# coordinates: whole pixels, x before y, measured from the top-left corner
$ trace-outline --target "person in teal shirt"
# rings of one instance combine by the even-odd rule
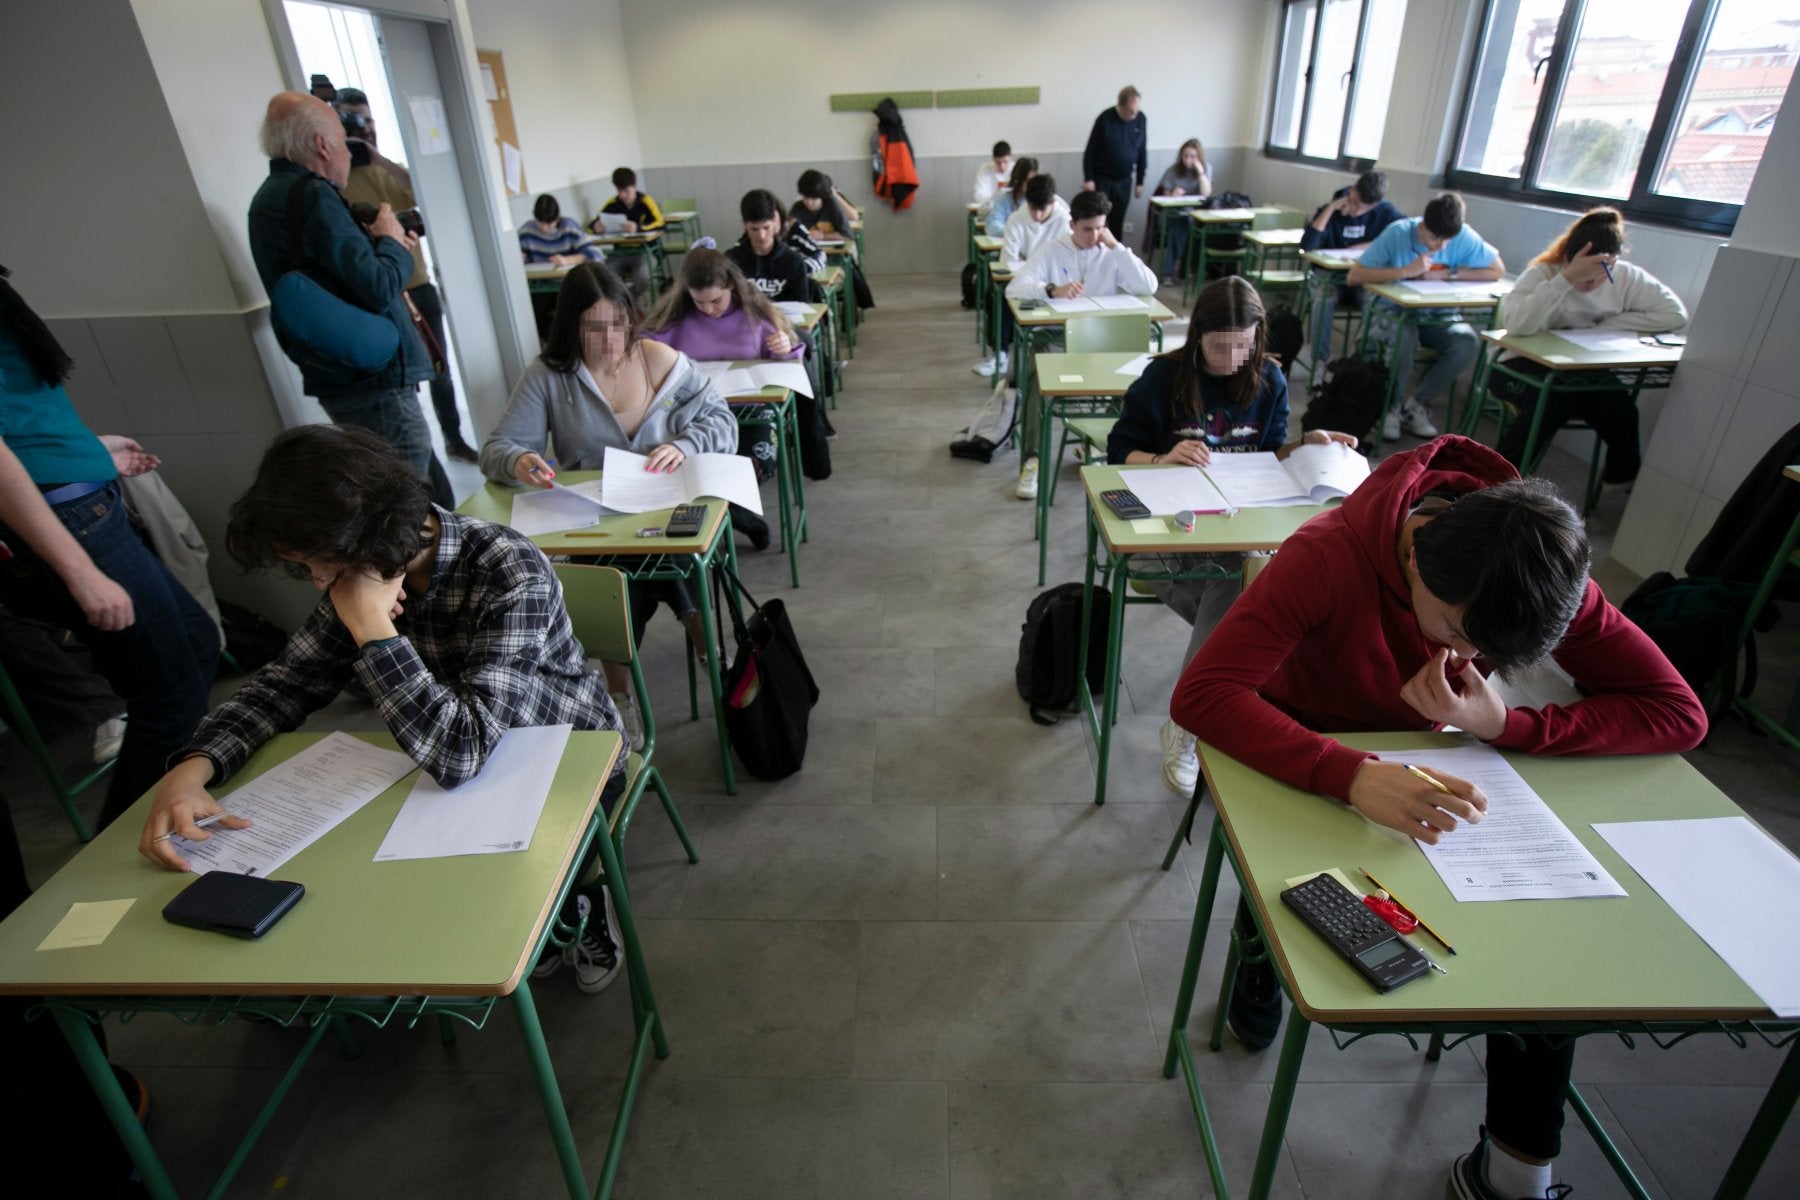
[[[62,385],[74,365],[42,321],[5,279],[10,273],[0,266],[0,602],[14,613],[74,631],[91,651],[94,666],[126,704],[127,728],[100,818],[104,827],[153,785],[204,714],[219,655],[218,633],[210,617],[139,538],[129,521],[117,478],[154,470],[159,460],[129,437],[94,435],[83,425]]]
[[[1493,281],[1503,277],[1505,267],[1499,252],[1465,223],[1466,207],[1460,195],[1447,192],[1428,203],[1420,217],[1398,220],[1387,227],[1350,268],[1346,281],[1349,286],[1419,280]],[[1478,333],[1467,321],[1440,319],[1455,316],[1454,310],[1426,311],[1427,322],[1416,326],[1418,343],[1437,352],[1437,360],[1424,372],[1413,395],[1403,391],[1410,379],[1414,349],[1412,336],[1401,336],[1392,351],[1390,366],[1405,401],[1388,412],[1382,437],[1392,440],[1404,433],[1423,438],[1436,437],[1439,431],[1431,419],[1431,406],[1473,362],[1479,346]],[[1394,305],[1376,298],[1375,307],[1386,306],[1391,316]]]

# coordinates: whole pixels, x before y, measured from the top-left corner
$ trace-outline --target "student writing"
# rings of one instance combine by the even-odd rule
[[[1372,242],[1390,225],[1404,218],[1400,210],[1385,198],[1388,184],[1385,172],[1370,169],[1359,176],[1352,185],[1334,192],[1330,200],[1315,210],[1301,236],[1302,251],[1343,249]],[[1314,297],[1312,340],[1321,362],[1329,360],[1333,318],[1339,304],[1360,307],[1363,294],[1360,289],[1347,283],[1316,288]]]
[[[1179,147],[1177,160],[1165,170],[1152,195],[1178,197],[1187,196],[1208,197],[1212,191],[1212,183],[1202,144],[1198,139],[1189,139]],[[1163,270],[1165,275],[1177,281],[1185,275],[1186,251],[1192,224],[1183,209],[1164,214],[1161,219],[1167,234],[1168,252]]]

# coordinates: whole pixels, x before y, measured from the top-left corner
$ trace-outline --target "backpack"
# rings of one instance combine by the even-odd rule
[[[1374,447],[1366,435],[1383,415],[1387,386],[1387,367],[1383,364],[1353,357],[1344,357],[1332,361],[1325,367],[1323,382],[1315,385],[1302,422],[1303,431],[1332,430],[1351,434],[1359,438],[1358,449],[1367,456]]]
[[[1254,201],[1247,193],[1226,190],[1207,197],[1203,207],[1210,209],[1241,209],[1254,207]]]
[[[1015,682],[1035,724],[1054,725],[1060,718],[1055,714],[1075,708],[1083,584],[1066,582],[1037,595],[1029,605],[1022,630]],[[1086,684],[1091,694],[1104,688],[1108,613],[1111,601],[1107,588],[1095,587],[1089,621]]]
[[[1274,306],[1268,313],[1266,319],[1266,340],[1269,352],[1276,356],[1284,373],[1288,372],[1305,343],[1306,337],[1304,326],[1299,316],[1291,306],[1284,303]]]
[[[962,300],[961,305],[962,309],[971,310],[976,307],[976,283],[978,269],[975,263],[968,263],[963,267],[960,280]]]
[[[1621,612],[1651,638],[1706,706],[1710,724],[1731,707],[1734,694],[1748,697],[1758,679],[1754,631],[1744,643],[1741,677],[1736,642],[1755,590],[1752,585],[1704,577],[1677,579],[1665,570],[1647,577],[1620,606]],[[1765,631],[1773,624],[1773,606],[1767,606],[1754,626]],[[1707,694],[1716,682],[1710,701]]]

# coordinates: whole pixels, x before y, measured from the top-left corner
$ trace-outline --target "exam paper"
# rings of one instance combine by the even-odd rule
[[[251,819],[252,828],[237,830],[214,824],[206,841],[191,841],[177,836],[170,841],[173,847],[199,875],[215,869],[265,877],[417,767],[409,755],[371,745],[342,732],[335,732],[218,800],[231,814]]]
[[[1745,817],[1735,817],[1593,824],[1594,828],[1779,1017],[1800,1017],[1800,926],[1791,917],[1800,907],[1800,861]],[[1758,914],[1775,914],[1777,919],[1762,919]]]
[[[695,367],[712,380],[723,397],[752,395],[766,387],[781,387],[811,398],[812,390],[804,365],[797,361],[773,361],[742,367],[726,362],[709,361],[696,363]]]
[[[1046,303],[1049,308],[1058,313],[1070,313],[1098,311],[1099,307],[1095,300],[1085,297],[1071,297],[1067,298],[1047,298]]]
[[[131,898],[117,900],[73,903],[68,911],[36,948],[41,951],[91,946],[101,944],[136,901]]]
[[[1345,497],[1369,476],[1368,460],[1342,443],[1298,446],[1284,463],[1274,452],[1214,453],[1204,471],[1232,507],[1273,507],[1319,505]]]
[[[606,513],[600,498],[601,480],[592,480],[574,485],[553,484],[550,488],[532,488],[516,493],[513,497],[510,525],[518,532],[529,536],[582,528],[597,524]]]
[[[1589,328],[1585,329],[1557,329],[1548,331],[1557,337],[1588,350],[1602,352],[1631,352],[1641,348],[1641,334],[1635,331],[1625,330]]]
[[[1121,473],[1124,486],[1133,492],[1154,516],[1165,516],[1184,511],[1215,513],[1227,511],[1230,506],[1217,489],[1197,467],[1169,466]]]
[[[810,317],[814,307],[806,302],[792,301],[775,301],[773,307],[791,319],[799,319],[803,320]]]
[[[1133,358],[1115,370],[1116,374],[1135,378],[1142,376],[1151,358],[1151,354],[1145,353]]]
[[[1347,262],[1359,260],[1365,253],[1369,247],[1369,242],[1361,245],[1340,248],[1322,249],[1315,252],[1319,257]]]
[[[513,852],[528,849],[573,726],[561,725],[509,729],[500,737],[479,774],[452,791],[444,788],[428,775],[420,773],[375,856],[375,862]]]
[[[1149,300],[1135,295],[1113,295],[1092,298],[1092,302],[1096,309],[1114,311],[1143,311],[1149,307]]]
[[[625,513],[646,512],[698,501],[706,495],[736,503],[761,516],[763,508],[751,460],[740,455],[703,453],[687,457],[676,471],[652,473],[646,469],[647,457],[609,446],[605,449],[601,481],[603,502],[608,509]]]
[[[1416,292],[1426,294],[1491,295],[1490,284],[1482,282],[1466,282],[1455,280],[1422,280],[1417,279],[1403,281],[1398,285]]]
[[[1417,843],[1458,902],[1620,896],[1628,894],[1497,750],[1484,745],[1380,752],[1381,760],[1427,767],[1477,784],[1488,797],[1488,810],[1478,824],[1460,824],[1435,845]]]

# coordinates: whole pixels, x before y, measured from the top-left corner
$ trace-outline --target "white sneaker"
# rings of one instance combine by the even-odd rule
[[[609,692],[612,702],[620,715],[629,749],[641,753],[645,743],[645,736],[641,714],[634,695],[630,691]]]
[[[1199,766],[1196,748],[1196,737],[1179,726],[1171,719],[1161,728],[1160,737],[1163,753],[1162,776],[1166,786],[1179,797],[1187,799],[1192,797],[1198,780]]]
[[[1383,427],[1383,439],[1389,441],[1397,441],[1401,435],[1400,411],[1396,408],[1388,410]]]
[[[92,755],[95,765],[103,765],[117,758],[121,750],[126,727],[126,717],[122,715],[105,720],[97,725],[94,732]]]
[[[981,360],[973,369],[977,374],[983,377],[992,377],[997,374],[1004,375],[1009,369],[1009,354],[1003,351],[995,355],[991,355]]]
[[[1428,409],[1414,399],[1409,399],[1401,406],[1400,419],[1402,427],[1407,434],[1423,438],[1434,438],[1440,433],[1436,426],[1432,423]]]
[[[1022,500],[1035,500],[1038,495],[1038,477],[1039,467],[1037,458],[1033,457],[1026,460],[1022,467],[1015,489],[1015,496]]]

